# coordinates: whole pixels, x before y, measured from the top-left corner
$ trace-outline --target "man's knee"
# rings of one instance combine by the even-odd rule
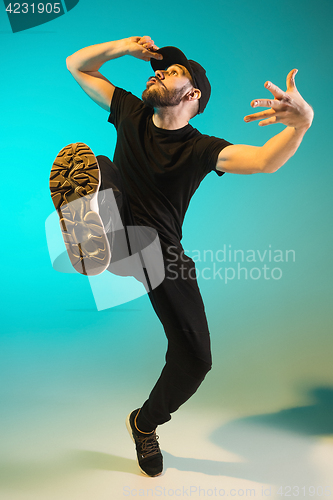
[[[212,363],[211,361],[209,362],[204,362],[199,365],[201,366],[198,366],[198,373],[200,373],[200,374],[203,379],[212,368]]]
[[[186,351],[169,349],[167,356],[167,360],[174,362],[190,377],[197,380],[203,380],[212,367],[212,359],[210,350],[205,353],[202,353],[201,357],[188,350]]]
[[[97,155],[96,158],[98,161],[99,162],[104,162],[112,164],[110,163],[112,163],[110,159],[107,156],[103,155]]]

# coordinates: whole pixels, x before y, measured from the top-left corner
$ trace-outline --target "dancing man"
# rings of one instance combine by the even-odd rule
[[[108,120],[117,129],[117,140],[113,161],[105,156],[95,156],[88,146],[78,143],[67,146],[60,151],[52,167],[50,185],[53,202],[59,214],[67,250],[74,268],[83,274],[97,274],[108,269],[113,257],[112,230],[106,228],[112,221],[102,214],[102,202],[99,193],[112,188],[124,228],[138,226],[153,228],[158,234],[166,276],[158,286],[149,288],[148,295],[154,309],[163,326],[168,342],[165,365],[147,400],[128,415],[126,423],[136,447],[138,464],[142,472],[150,477],[162,474],[163,460],[157,439],[156,428],[171,419],[171,415],[196,392],[212,365],[209,331],[204,306],[195,275],[195,264],[185,253],[181,243],[183,220],[192,196],[206,175],[213,171],[219,176],[229,173],[239,174],[272,173],[278,170],[296,151],[313,120],[313,109],[300,95],[295,84],[296,69],[287,75],[287,90],[283,91],[268,80],[264,85],[274,97],[251,101],[251,106],[269,108],[244,117],[245,122],[260,120],[259,125],[265,126],[276,123],[283,123],[287,127],[260,147],[230,143],[223,139],[203,134],[189,124],[190,119],[203,112],[210,98],[211,88],[204,68],[195,61],[189,59],[176,47],[158,48],[149,36],[134,37],[103,43],[83,48],[67,58],[67,67],[74,78],[82,88],[95,102],[109,113]],[[140,99],[124,89],[117,87],[101,74],[99,69],[106,61],[128,55],[150,62],[154,72],[148,81]],[[131,80],[136,78],[135,72],[129,68],[126,76]],[[77,210],[71,208],[72,202],[84,200]]]

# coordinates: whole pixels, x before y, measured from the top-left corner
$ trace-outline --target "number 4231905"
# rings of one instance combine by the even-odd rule
[[[56,14],[61,12],[60,3],[48,3],[44,4],[43,2],[37,4],[33,3],[31,4],[25,3],[19,4],[21,3],[14,3],[12,8],[12,3],[8,4],[6,11],[11,14],[18,14],[22,13],[23,14],[30,13],[34,14],[35,12],[41,14],[45,12],[49,14],[54,13]]]

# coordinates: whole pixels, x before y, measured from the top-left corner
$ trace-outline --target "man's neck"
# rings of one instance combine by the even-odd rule
[[[170,107],[154,108],[154,113],[152,119],[155,126],[162,129],[171,130],[176,130],[184,127],[189,123],[187,118],[182,111],[178,106]]]

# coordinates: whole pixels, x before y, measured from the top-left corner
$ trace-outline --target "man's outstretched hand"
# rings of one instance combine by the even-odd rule
[[[128,54],[132,56],[145,61],[149,61],[152,58],[159,59],[163,59],[163,55],[155,53],[159,48],[155,45],[153,40],[148,36],[138,37],[140,36],[129,37],[127,40],[126,38],[127,48]]]
[[[302,97],[298,91],[295,84],[295,76],[298,70],[294,69],[289,72],[286,80],[287,88],[286,93],[271,82],[267,81],[264,86],[273,94],[275,100],[265,99],[257,99],[251,102],[251,107],[269,107],[270,109],[249,115],[244,117],[244,121],[248,122],[265,119],[259,122],[260,127],[276,123],[282,123],[288,126],[298,129],[306,129],[310,127],[313,119],[314,113],[312,108]]]

